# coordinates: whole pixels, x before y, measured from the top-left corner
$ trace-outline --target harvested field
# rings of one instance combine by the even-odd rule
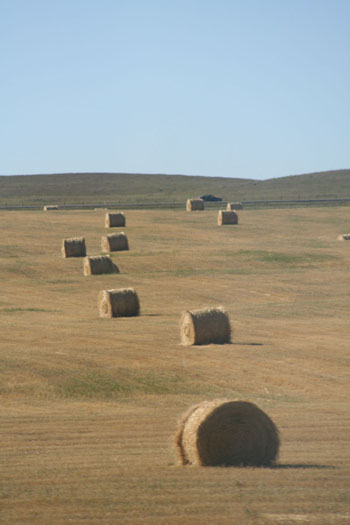
[[[349,323],[350,298],[347,285],[350,270],[347,244],[335,241],[340,232],[350,231],[349,215],[346,208],[301,208],[292,210],[244,211],[244,219],[238,228],[217,228],[217,210],[208,210],[199,217],[184,210],[128,211],[128,234],[133,240],[133,251],[117,252],[122,273],[84,277],[79,259],[57,257],[58,242],[84,231],[90,253],[100,253],[101,223],[91,211],[65,211],[42,215],[42,211],[0,212],[0,271],[2,286],[0,301],[0,379],[2,428],[0,499],[2,523],[50,523],[203,524],[232,524],[232,516],[238,524],[304,523],[330,524],[349,523],[350,438]],[[178,467],[174,456],[173,439],[180,416],[192,405],[221,398],[246,400],[255,404],[269,415],[280,431],[281,442],[278,465],[273,468]],[[179,318],[182,312],[210,305],[223,305],[229,316],[235,334],[230,344],[185,347],[179,344]],[[142,300],[142,317],[112,320],[97,317],[96,299],[101,290],[134,287]]]

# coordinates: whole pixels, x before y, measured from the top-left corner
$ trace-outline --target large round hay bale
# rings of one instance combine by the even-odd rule
[[[116,264],[113,263],[112,259],[108,256],[89,256],[84,258],[83,265],[84,276],[99,274],[119,273],[119,269]]]
[[[207,308],[189,311],[184,312],[181,317],[180,324],[181,343],[184,345],[204,345],[213,343],[222,344],[230,342],[231,338],[231,328],[228,316],[224,309],[220,307],[216,308]]]
[[[120,289],[104,290],[99,293],[98,300],[98,309],[100,317],[106,317],[110,318],[115,317],[127,317],[139,315],[140,309],[139,300],[136,291],[132,288]]]
[[[109,228],[112,227],[121,227],[125,226],[126,222],[125,220],[125,216],[123,212],[120,212],[116,213],[106,213],[105,218],[105,227]]]
[[[52,211],[60,209],[58,205],[45,205],[43,209],[45,211]]]
[[[233,225],[238,224],[238,215],[233,211],[229,211],[219,210],[218,215],[218,225]]]
[[[348,234],[342,234],[337,237],[337,240],[343,241],[346,240],[350,240],[350,233],[346,233]]]
[[[73,257],[86,257],[86,246],[84,237],[78,237],[74,238],[64,239],[62,243],[62,254],[64,258]]]
[[[226,209],[227,211],[238,210],[242,210],[243,208],[243,207],[242,203],[232,203],[228,202],[227,205]]]
[[[252,403],[244,401],[216,400],[212,401],[205,401],[193,407],[184,415],[180,421],[175,441],[177,452],[182,465],[219,466],[270,466],[276,461],[279,449],[279,438],[278,429],[268,415]]]
[[[187,199],[186,204],[186,210],[189,211],[199,211],[204,210],[204,201],[201,199]]]
[[[110,234],[102,237],[101,242],[101,247],[103,252],[124,251],[129,249],[128,240],[126,234],[123,232],[120,233]]]

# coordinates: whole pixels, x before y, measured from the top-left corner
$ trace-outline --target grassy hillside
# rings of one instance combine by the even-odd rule
[[[332,198],[350,197],[350,170],[341,170],[286,177],[262,181],[234,178],[169,175],[86,173],[21,176],[0,176],[0,205],[36,205],[41,206],[48,203],[63,204],[145,203],[156,202],[181,202],[188,198],[210,193],[220,196],[225,200],[250,200]]]
[[[239,225],[218,227],[216,210],[192,213],[181,210],[128,210],[126,228],[131,250],[112,254],[121,274],[84,276],[81,259],[63,259],[60,252],[62,238],[85,235],[88,255],[100,254],[101,235],[106,234],[103,211],[0,211],[0,272],[1,276],[0,321],[1,469],[0,492],[1,524],[52,524],[203,525],[271,525],[305,523],[329,525],[349,523],[350,481],[349,432],[349,319],[350,297],[348,291],[350,242],[337,242],[337,234],[350,231],[348,208],[327,208],[242,211]],[[281,432],[281,448],[278,466],[271,468],[178,467],[172,445],[179,417],[194,403],[218,398],[241,399],[254,402],[272,418]],[[179,319],[183,310],[222,305],[230,316],[233,335],[231,344],[188,347],[180,345]],[[99,290],[134,286],[140,298],[141,314],[138,318],[98,318],[97,301]]]
[[[278,198],[287,198],[287,196],[293,199],[304,199],[313,198],[317,199],[328,198],[346,198],[350,197],[350,170],[340,170],[338,171],[330,171],[291,176],[271,179],[257,183],[257,191],[265,198],[269,198],[268,196],[273,194]]]
[[[182,201],[191,196],[198,196],[204,193],[218,193],[241,194],[244,188],[252,182],[242,179],[233,179],[179,176],[130,174],[89,174],[69,174],[0,177],[0,202],[13,204],[17,202],[22,202],[28,204],[41,204],[52,202],[60,204],[67,203],[112,203],[125,202],[129,203],[168,202]]]

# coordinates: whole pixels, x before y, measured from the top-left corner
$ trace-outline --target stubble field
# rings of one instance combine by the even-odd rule
[[[239,226],[217,226],[217,211],[191,212],[172,210],[126,211],[126,228],[131,251],[111,254],[121,274],[83,277],[82,259],[63,259],[60,253],[62,238],[85,236],[88,255],[100,255],[101,236],[106,234],[103,211],[1,212],[0,253],[1,296],[0,303],[1,480],[0,485],[1,523],[106,523],[209,524],[346,523],[350,521],[350,443],[349,375],[350,243],[336,241],[337,234],[350,232],[350,212],[348,208],[239,211]],[[279,464],[273,468],[247,468],[179,467],[172,444],[179,418],[193,403],[215,398],[242,399],[254,402],[272,418],[282,434]],[[183,310],[222,305],[229,313],[233,331],[232,344],[185,347],[180,345],[179,320]],[[100,289],[135,287],[141,302],[140,318],[98,319],[97,298]]]

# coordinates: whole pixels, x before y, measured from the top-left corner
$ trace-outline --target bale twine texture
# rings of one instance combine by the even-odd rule
[[[101,242],[101,248],[103,252],[124,251],[129,249],[128,240],[126,234],[123,232],[120,233],[110,234],[102,237]]]
[[[204,210],[204,201],[201,199],[188,199],[186,202],[186,210],[189,211],[197,211]]]
[[[84,275],[87,276],[89,275],[102,274],[119,273],[119,269],[116,264],[113,263],[112,259],[108,256],[89,256],[84,258],[83,265]]]
[[[227,203],[226,211],[238,210],[242,210],[243,208],[243,207],[242,203]]]
[[[125,226],[126,222],[125,220],[125,216],[123,212],[120,212],[116,213],[106,213],[105,218],[105,227],[109,228],[110,227],[121,227]]]
[[[57,205],[45,205],[43,209],[45,211],[58,210],[59,208],[59,206]]]
[[[218,215],[218,225],[233,225],[238,224],[238,215],[233,211],[229,211],[219,210]]]
[[[342,234],[337,237],[337,240],[341,240],[342,241],[346,240],[350,240],[350,233],[346,233],[348,234]]]
[[[278,429],[268,415],[252,403],[243,401],[215,400],[213,401],[205,401],[191,408],[180,420],[175,441],[176,448],[180,462],[184,465],[215,466],[271,466],[277,459],[279,448],[279,436]]]
[[[214,343],[219,344],[229,343],[231,339],[231,328],[229,319],[227,314],[222,307],[216,308],[207,308],[183,312],[180,322],[181,343],[186,346],[193,345],[202,345]]]
[[[62,243],[62,254],[64,258],[73,257],[86,257],[86,246],[84,237],[78,237],[74,238],[64,239]]]
[[[110,318],[115,317],[123,317],[138,316],[140,311],[140,306],[138,297],[136,291],[132,288],[120,289],[104,290],[99,293],[98,300],[98,309],[100,317],[106,317]]]

